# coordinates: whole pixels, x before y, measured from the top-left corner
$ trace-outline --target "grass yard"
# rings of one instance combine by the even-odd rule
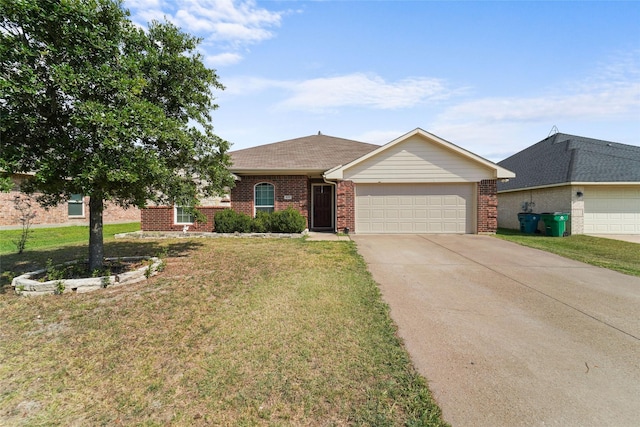
[[[299,239],[178,239],[145,241],[107,241],[106,256],[166,253],[167,269],[147,282],[88,293],[31,298],[19,297],[10,292],[0,293],[0,425],[83,425],[206,426],[300,425],[445,426],[424,381],[415,371],[399,339],[377,287],[352,242],[309,242]],[[83,254],[87,245],[72,245],[3,256],[4,267],[17,272],[34,263],[51,258],[56,262]]]
[[[549,237],[537,234],[524,234],[515,230],[499,229],[496,237],[563,256],[572,259],[589,264],[621,272],[629,275],[640,276],[640,245],[633,243],[584,235],[574,235],[566,237]]]
[[[89,226],[71,226],[69,227],[31,228],[31,233],[27,241],[25,251],[54,247],[58,247],[70,244],[89,242]],[[0,230],[0,254],[6,254],[16,251],[16,246],[14,242],[20,238],[22,230],[18,229],[12,230]],[[133,223],[113,224],[104,224],[103,235],[105,241],[112,239],[115,234],[136,231],[140,230],[140,222]]]

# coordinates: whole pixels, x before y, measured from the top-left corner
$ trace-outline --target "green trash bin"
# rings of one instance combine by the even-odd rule
[[[566,224],[570,218],[570,214],[566,213],[558,212],[553,213],[541,213],[541,219],[545,222],[545,227],[546,235],[555,237],[568,236],[568,232],[566,230]]]
[[[540,214],[534,213],[518,213],[518,217],[520,224],[520,232],[532,234],[536,232],[538,227],[538,223],[540,219]]]

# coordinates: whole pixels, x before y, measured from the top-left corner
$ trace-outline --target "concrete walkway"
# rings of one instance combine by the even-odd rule
[[[352,235],[391,309],[391,314],[419,372],[426,377],[446,420],[455,426],[640,426],[640,279],[567,259],[488,236],[462,235]]]

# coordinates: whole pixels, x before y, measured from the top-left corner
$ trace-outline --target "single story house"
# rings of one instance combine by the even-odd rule
[[[12,174],[11,179],[14,187],[7,193],[0,192],[0,229],[21,228],[20,213],[15,207],[14,200],[18,196],[31,202],[31,210],[36,214],[31,223],[35,226],[68,225],[89,225],[89,197],[79,194],[72,195],[69,201],[47,209],[43,208],[35,201],[35,197],[29,197],[20,191],[20,186],[23,181],[29,178],[30,174]],[[133,207],[125,209],[113,203],[106,203],[103,218],[104,224],[115,223],[140,222],[140,209]]]
[[[212,219],[216,210],[228,208],[253,216],[260,210],[271,211],[294,207],[307,219],[308,229],[316,231],[371,233],[495,233],[497,226],[497,180],[515,177],[512,172],[460,147],[418,128],[382,146],[318,134],[230,152],[233,164],[230,170],[237,177],[235,186],[228,195],[197,207],[211,220],[204,224],[192,224],[178,207],[153,207],[142,211],[142,231],[170,230],[210,231],[214,228]]]
[[[556,133],[498,163],[501,166],[515,172],[517,177],[506,182],[498,182],[498,227],[519,229],[517,214],[529,207],[535,212],[570,212],[568,231],[572,234],[640,234],[640,147],[561,133]],[[544,228],[541,221],[538,228]]]

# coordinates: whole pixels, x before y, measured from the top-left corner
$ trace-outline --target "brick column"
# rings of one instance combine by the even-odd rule
[[[498,204],[497,193],[497,182],[494,178],[493,180],[482,180],[478,185],[477,218],[477,234],[495,234],[497,230],[497,208]]]
[[[345,228],[349,228],[351,232],[356,232],[355,227],[355,184],[351,181],[340,181],[337,185],[337,231],[342,232]]]

